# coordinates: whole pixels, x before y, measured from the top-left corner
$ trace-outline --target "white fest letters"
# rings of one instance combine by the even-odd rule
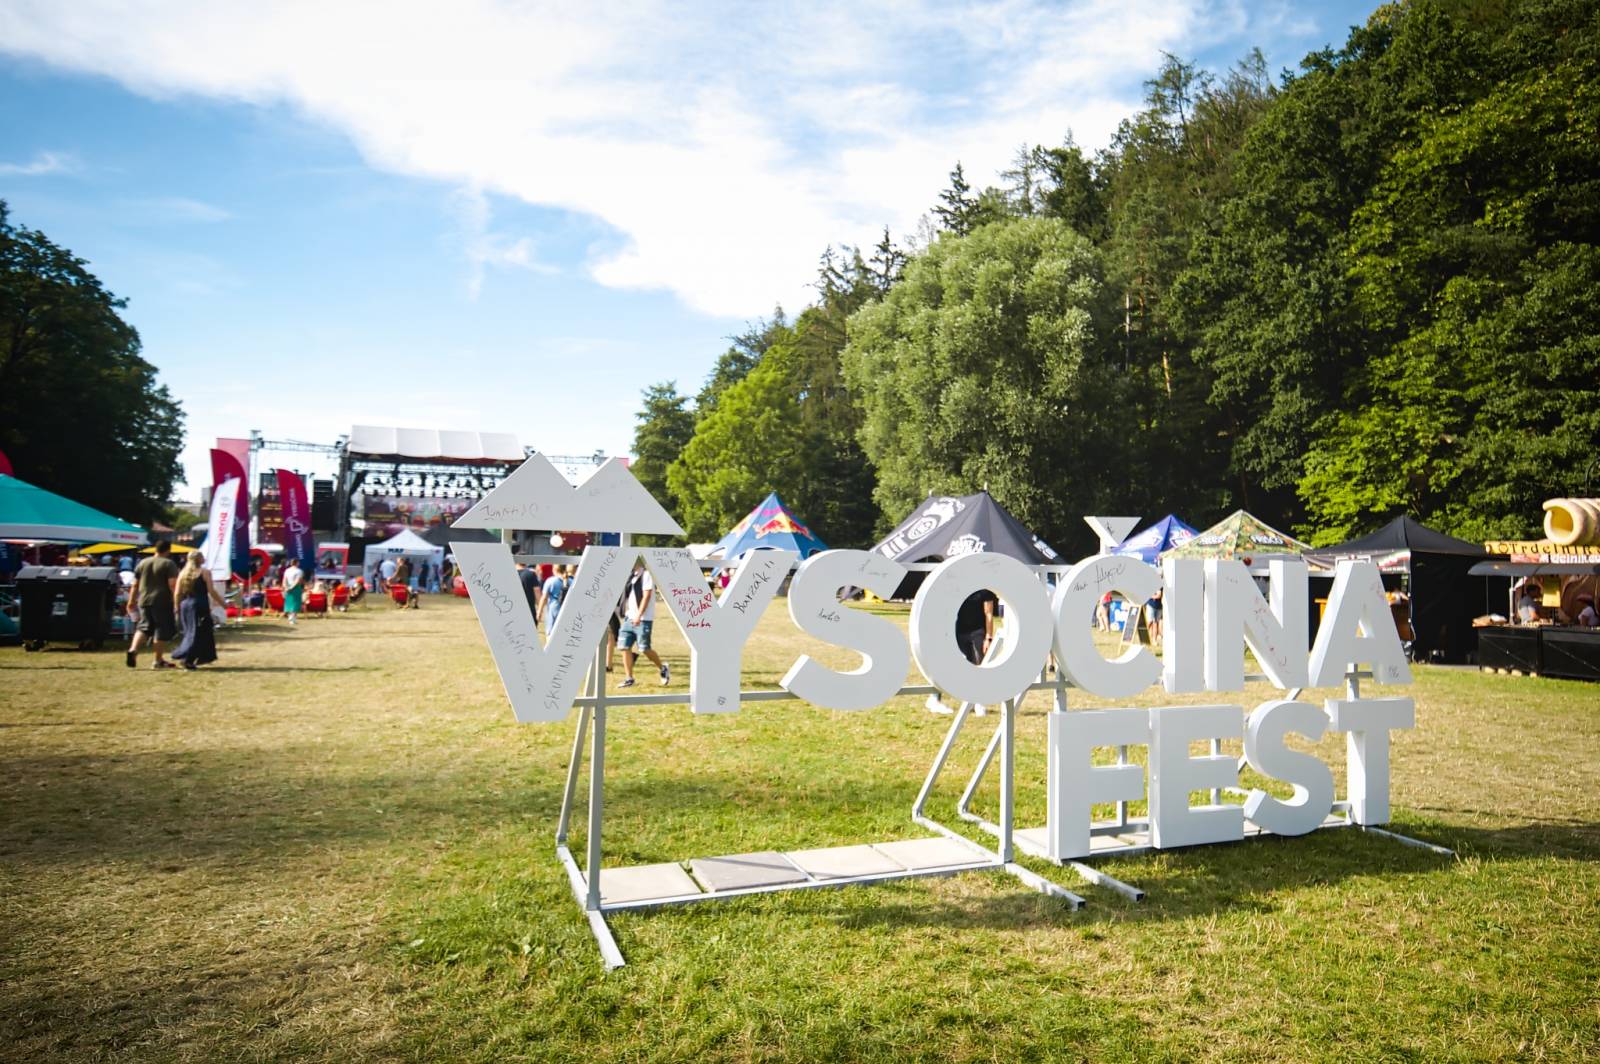
[[[1158,683],[1170,694],[1238,690],[1244,686],[1243,651],[1247,645],[1272,684],[1284,690],[1341,684],[1350,670],[1367,666],[1381,683],[1406,684],[1412,679],[1372,562],[1340,562],[1315,643],[1308,649],[1308,573],[1301,561],[1272,562],[1266,598],[1240,562],[1167,559],[1161,571],[1128,556],[1098,555],[1072,566],[1050,596],[1033,571],[1007,556],[985,553],[951,558],[930,571],[912,605],[908,640],[892,622],[839,601],[840,588],[863,587],[887,598],[908,570],[872,551],[834,550],[815,555],[795,569],[787,604],[795,626],[814,638],[861,654],[860,666],[841,673],[803,654],[780,680],[784,690],[825,709],[862,710],[882,704],[904,685],[911,659],[930,683],[964,701],[991,705],[1017,697],[1044,672],[1050,653],[1072,685],[1104,698],[1126,699]],[[1343,699],[1317,705],[1290,699],[1266,702],[1247,716],[1238,704],[1052,712],[1048,729],[1048,796],[1051,857],[1063,859],[1089,855],[1091,807],[1149,797],[1152,845],[1162,848],[1239,839],[1246,820],[1279,835],[1305,834],[1324,822],[1334,799],[1332,774],[1320,759],[1288,748],[1289,734],[1314,743],[1330,730],[1347,734],[1347,789],[1354,822],[1375,825],[1389,819],[1389,733],[1414,726],[1410,699]],[[505,545],[458,543],[453,547],[517,720],[551,722],[569,715],[635,558],[643,557],[667,610],[682,629],[691,649],[690,706],[696,714],[737,711],[742,654],[754,627],[798,559],[790,551],[758,550],[745,555],[730,586],[717,598],[687,550],[589,546],[549,641],[541,642]],[[1108,660],[1094,647],[1088,621],[1095,603],[1109,589],[1139,603],[1164,590],[1163,658],[1139,646]],[[974,667],[962,653],[954,633],[955,614],[968,594],[990,588],[1005,605],[1004,640],[994,659]],[[1292,799],[1253,789],[1244,804],[1190,805],[1190,793],[1238,786],[1238,762],[1230,755],[1193,756],[1191,742],[1242,737],[1246,762],[1265,776],[1293,785]],[[1094,765],[1095,748],[1147,745],[1148,771],[1135,764]]]

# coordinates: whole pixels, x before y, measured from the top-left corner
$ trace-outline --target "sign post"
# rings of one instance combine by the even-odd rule
[[[905,567],[867,551],[829,551],[811,557],[793,577],[790,615],[807,634],[861,654],[861,667],[842,673],[802,655],[774,691],[739,690],[739,656],[757,621],[798,560],[792,552],[768,551],[748,560],[719,602],[687,551],[629,547],[629,533],[682,533],[620,462],[608,462],[575,488],[536,454],[457,522],[460,526],[529,529],[575,528],[621,532],[620,547],[586,547],[564,609],[546,641],[538,637],[506,544],[454,544],[475,609],[518,721],[554,723],[579,710],[556,835],[556,851],[609,969],[625,963],[605,915],[757,894],[996,870],[1079,909],[1086,900],[1015,862],[1017,849],[1071,866],[1089,881],[1138,900],[1144,892],[1086,863],[1089,858],[1355,824],[1373,831],[1388,819],[1389,734],[1413,725],[1410,699],[1362,699],[1358,679],[1376,674],[1389,684],[1411,679],[1373,565],[1346,564],[1338,571],[1323,627],[1306,657],[1304,566],[1274,565],[1270,604],[1237,562],[1170,563],[1165,574],[1129,557],[1099,554],[1073,566],[1030,567],[998,553],[955,556],[935,566],[914,599],[907,640],[892,622],[851,609],[836,596],[842,586],[891,593]],[[752,701],[802,700],[827,708],[864,711],[894,696],[928,696],[941,692],[963,700],[912,808],[912,820],[932,836],[791,852],[766,851],[612,869],[603,868],[607,716],[613,710],[646,705],[687,705],[694,713],[727,714]],[[606,691],[604,633],[627,575],[641,559],[690,644],[693,656],[689,692],[611,695]],[[1068,687],[1120,701],[1158,682],[1173,693],[1238,690],[1246,680],[1238,664],[1249,644],[1272,682],[1292,691],[1249,715],[1237,704],[1067,712]],[[987,847],[925,816],[924,806],[963,726],[978,703],[1000,708],[997,728],[958,805],[959,815],[996,839]],[[1046,825],[1022,831],[1015,826],[1015,721],[1023,698],[1035,690],[1051,691]],[[1087,622],[1091,606],[1108,589],[1140,603],[1164,587],[1168,605],[1161,661],[1137,642],[1112,661],[1101,657]],[[954,620],[959,604],[980,588],[993,590],[1006,605],[1006,624],[981,664],[969,663],[955,640]],[[1327,729],[1347,732],[1349,750],[1346,800],[1336,803],[1328,767],[1283,745],[1291,730],[1315,737]],[[1237,787],[1240,763],[1220,751],[1226,736],[1242,737],[1249,765],[1295,786],[1291,801]],[[585,739],[589,746],[588,823],[581,866],[567,844]],[[969,809],[979,781],[999,761],[999,822],[986,822]],[[1299,701],[1300,687],[1342,680],[1346,696],[1321,708]],[[1095,766],[1090,755],[1100,745],[1118,749],[1116,765]],[[1091,808],[1115,800],[1116,821],[1091,823]],[[1150,814],[1130,819],[1127,804],[1143,796],[1148,777]],[[1149,770],[1129,762],[1128,746],[1149,745]],[[930,683],[904,684],[909,657]],[[1190,756],[1191,741],[1211,739],[1210,755]],[[1190,792],[1210,789],[1209,805],[1189,806]],[[1051,594],[1044,570],[1061,575]]]

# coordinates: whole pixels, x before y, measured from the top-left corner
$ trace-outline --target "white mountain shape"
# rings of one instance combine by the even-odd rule
[[[1085,516],[1084,519],[1100,538],[1102,542],[1108,549],[1122,543],[1139,521],[1139,517]]]
[[[543,455],[535,453],[456,521],[454,527],[526,530],[557,530],[684,535],[683,529],[643,487],[620,458],[609,459],[574,488]]]

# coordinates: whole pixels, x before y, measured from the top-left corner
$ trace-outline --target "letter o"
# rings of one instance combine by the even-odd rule
[[[1088,619],[1095,603],[1106,590],[1118,591],[1137,603],[1144,603],[1163,587],[1161,573],[1136,558],[1101,554],[1081,561],[1067,572],[1057,587],[1054,603],[1057,663],[1077,685],[1092,694],[1108,698],[1128,698],[1160,680],[1162,664],[1154,655],[1137,644],[1114,660],[1104,659],[1094,644]]]
[[[1043,669],[1052,637],[1051,611],[1048,594],[1033,572],[1017,560],[996,553],[977,553],[947,559],[931,572],[914,600],[910,621],[910,645],[919,668],[930,683],[961,700],[990,706],[1019,696]],[[999,657],[982,666],[973,666],[961,651],[955,633],[955,618],[964,599],[980,589],[992,589],[1007,607],[1004,642]]]

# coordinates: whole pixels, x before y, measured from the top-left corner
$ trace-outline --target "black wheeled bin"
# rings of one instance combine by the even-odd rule
[[[111,619],[115,611],[119,578],[116,570],[109,567],[70,567],[26,566],[17,574],[17,590],[20,602],[20,635],[26,650],[38,650],[48,642],[74,642],[87,649],[97,649],[108,636]]]

